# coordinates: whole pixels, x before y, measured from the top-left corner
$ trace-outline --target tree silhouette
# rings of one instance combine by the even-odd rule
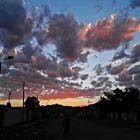
[[[126,101],[126,106],[127,110],[138,110],[136,109],[140,107],[140,93],[139,89],[138,89],[134,87],[129,87],[131,88],[127,88],[125,92],[126,92],[126,98],[125,103]]]
[[[28,97],[25,102],[25,107],[29,110],[34,110],[39,108],[39,101],[36,97],[32,96],[34,97]]]
[[[9,102],[7,102],[6,106],[9,107],[11,107],[11,103]]]
[[[140,92],[137,88],[133,87],[131,87],[127,89],[127,100],[133,104],[135,104],[139,103],[140,99]]]
[[[139,89],[138,89],[135,87],[131,87],[129,88],[125,88],[125,90],[124,91],[118,88],[117,88],[111,92],[104,92],[103,96],[101,97],[99,101],[99,102],[95,105],[99,108],[103,110],[110,111],[123,111],[121,110],[126,111],[135,110],[140,107],[140,93]]]

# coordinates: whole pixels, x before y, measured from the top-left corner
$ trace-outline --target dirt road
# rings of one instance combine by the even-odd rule
[[[90,139],[97,140],[106,140],[104,139],[111,140],[125,140],[123,139],[132,140],[140,140],[140,132],[136,131],[126,128],[116,127],[109,125],[104,125],[96,123],[93,122],[95,121],[84,120],[72,118],[71,121],[71,131],[69,136],[65,137],[63,136],[62,119],[58,118],[56,119],[51,120],[48,124],[49,127],[46,128],[48,133],[49,132],[52,136],[53,135],[55,140],[61,140],[65,139],[70,140],[92,140]]]
[[[63,129],[62,124],[63,118],[58,117],[56,118],[51,119],[44,121],[39,121],[35,123],[27,124],[22,125],[14,128],[15,127],[6,130],[4,130],[9,132],[7,132],[8,138],[10,140],[29,140],[65,140],[112,140],[140,140],[140,133],[138,130],[136,131],[129,128],[124,128],[112,125],[111,124],[105,125],[105,123],[102,124],[101,122],[93,120],[87,120],[75,118],[71,118],[71,128],[70,135],[65,137],[63,135]],[[2,134],[0,137],[1,140],[6,138],[6,134],[0,133]]]

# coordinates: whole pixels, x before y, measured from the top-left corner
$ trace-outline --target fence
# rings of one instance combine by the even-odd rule
[[[120,121],[130,123],[140,123],[140,112],[106,112],[94,111],[93,113],[93,117],[99,119],[99,118],[111,120]]]
[[[42,119],[42,115],[41,112],[29,111],[28,112],[25,108],[24,113],[24,117],[22,113],[24,112],[23,111],[22,108],[10,108],[4,107],[6,108],[0,108],[0,126],[11,126],[15,124],[22,123],[29,121],[33,121],[37,120]]]

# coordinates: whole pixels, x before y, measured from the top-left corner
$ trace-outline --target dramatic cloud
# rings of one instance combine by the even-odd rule
[[[33,7],[32,12],[31,14],[34,19],[36,24],[34,25],[36,30],[38,30],[38,31],[44,28],[43,25],[46,24],[46,20],[48,19],[51,14],[50,9],[48,6],[49,5],[44,5],[40,6],[37,6]]]
[[[132,75],[128,73],[128,70],[124,69],[126,70],[124,70],[120,73],[116,79],[119,83],[121,86],[132,86],[133,82],[132,79]]]
[[[128,73],[132,75],[133,74],[139,74],[140,72],[140,65],[136,65],[132,67],[131,67],[128,72],[130,72]]]
[[[96,83],[95,79],[94,81],[91,81],[91,85],[93,85],[93,87]]]
[[[112,15],[108,17],[97,21],[98,22],[94,25],[91,25],[86,35],[86,47],[90,47],[98,51],[108,50],[115,49],[120,45],[126,43],[127,43],[132,40],[137,30],[138,32],[140,28],[140,24],[139,22],[135,17],[131,18],[128,19],[126,16],[122,15]]]
[[[7,90],[12,89],[15,93],[13,98],[21,99],[22,82],[26,81],[26,90],[27,96],[40,93],[40,99],[60,99],[84,97],[92,97],[100,91],[107,88],[112,88],[112,84],[118,83],[121,85],[129,85],[133,84],[138,86],[140,82],[139,78],[140,66],[135,64],[135,63],[140,61],[140,45],[134,45],[130,54],[127,54],[125,48],[133,38],[135,34],[140,28],[140,22],[135,17],[129,18],[125,15],[121,14],[115,14],[97,21],[96,24],[88,24],[80,23],[77,21],[72,13],[66,14],[53,14],[47,5],[30,7],[30,8],[23,5],[22,0],[0,0],[0,56],[5,56],[10,55],[14,56],[14,59],[5,61],[2,65],[2,75],[0,78],[0,91],[3,98],[7,98]],[[116,53],[111,61],[105,68],[104,65],[98,64],[89,73],[91,61],[88,61],[93,55],[92,54],[94,50],[100,52],[106,50],[116,49],[122,44],[122,50]],[[139,1],[133,0],[133,4],[130,5],[132,9],[139,7]],[[92,71],[95,71],[96,77],[91,78]],[[100,5],[97,5],[96,10],[100,10],[101,9]],[[88,71],[86,71],[87,66],[85,65],[89,62]],[[88,89],[91,85],[96,89]],[[115,82],[110,80],[116,77]],[[83,85],[87,87],[83,91]],[[112,2],[116,4],[115,0]],[[89,54],[91,54],[89,58]]]
[[[130,7],[133,9],[140,7],[140,0],[132,0],[130,4]]]
[[[81,75],[81,80],[85,80],[90,76],[87,74],[83,74],[85,75]]]
[[[108,77],[99,77],[94,85],[94,87],[103,87],[104,85],[109,79]]]
[[[108,88],[110,88],[111,90],[113,83],[113,82],[108,80],[108,81],[105,82],[105,89]]]
[[[115,55],[112,60],[111,64],[110,64],[106,66],[106,71],[107,69],[108,74],[116,76],[116,78],[115,79],[117,84],[121,86],[126,86],[128,87],[133,85],[134,86],[138,87],[138,88],[140,87],[139,84],[139,79],[140,67],[139,63],[140,57],[139,58],[140,50],[140,45],[138,44],[139,45],[134,45],[131,49],[130,53],[128,54],[125,53],[124,50],[122,50],[116,54]]]
[[[129,63],[135,63],[139,61],[140,59],[140,45],[138,44],[139,45],[134,45],[131,52],[129,59]]]
[[[1,40],[3,43],[5,48],[11,49],[12,48],[22,43],[24,35],[30,31],[32,27],[32,20],[31,18],[27,18],[26,11],[24,7],[23,6],[22,0],[0,0],[0,24]]]
[[[76,85],[77,87],[76,83],[71,83],[64,81],[60,81],[55,79],[47,78],[43,77],[45,76],[40,76],[40,74],[31,72],[23,72],[16,70],[11,70],[9,76],[0,77],[0,81],[4,81],[0,83],[0,90],[2,97],[1,99],[3,99],[7,98],[8,90],[12,89],[13,95],[12,93],[12,98],[17,99],[21,99],[22,86],[22,82],[26,79],[26,88],[25,90],[26,96],[31,96],[35,95],[35,97],[38,92],[40,99],[47,99],[45,100],[54,99],[62,99],[73,98],[84,97],[88,98],[90,97],[94,97],[96,93],[94,89],[82,90],[73,87]],[[18,80],[17,78],[18,76]]]
[[[35,50],[31,45],[27,45],[23,47],[22,50],[23,54],[26,56],[27,56],[28,59],[32,59],[31,58],[34,54]]]
[[[25,69],[11,69],[11,70],[7,72],[10,73],[6,75],[6,74],[2,77],[0,77],[0,80],[4,82],[1,82],[0,85],[0,91],[3,96],[3,98],[7,98],[6,91],[10,89],[15,93],[14,96],[15,99],[19,99],[21,98],[21,94],[20,94],[22,90],[22,82],[25,81],[26,83],[26,95],[29,96],[33,96],[31,95],[38,93],[39,95],[41,91],[42,93],[42,98],[45,98],[48,94],[52,94],[58,91],[60,91],[57,93],[59,93],[63,92],[63,89],[66,88],[73,89],[73,87],[76,87],[81,86],[76,83],[69,82],[65,81],[62,81],[47,77],[42,76],[38,73],[34,71],[30,70],[28,71]],[[73,91],[77,91],[78,89],[75,88]],[[78,96],[82,96],[84,95],[80,95],[80,92]],[[69,98],[71,95],[68,96],[68,97]],[[53,89],[53,92],[49,92],[52,91]],[[58,96],[60,94],[56,95]]]
[[[125,48],[122,48],[120,51],[115,54],[112,60],[113,61],[120,60],[118,59],[128,58],[129,56],[129,55],[125,53]]]
[[[17,54],[14,58],[15,59],[9,60],[8,60],[4,63],[8,66],[15,66],[16,68],[16,65],[20,64],[20,65],[24,66],[22,65],[26,64],[24,65],[29,64],[31,65],[32,62],[30,58],[29,60],[23,53],[21,53]]]
[[[69,58],[67,59],[72,60],[78,58],[79,54],[80,54],[81,50],[80,42],[78,38],[79,25],[77,21],[74,18],[73,14],[69,14],[65,16],[66,15],[60,14],[61,15],[56,14],[51,17],[49,21],[49,36],[55,44],[57,48],[57,53],[59,57],[64,58]]]
[[[136,87],[140,88],[140,74],[138,73],[139,74],[135,74],[134,77],[133,83]]]
[[[79,90],[72,88],[66,88],[58,90],[52,94],[48,94],[48,96],[46,93],[46,96],[43,96],[42,99],[48,99],[46,100],[55,99],[61,99],[76,98],[80,98],[78,97],[87,98],[93,98],[96,94],[95,90],[93,89],[83,90]]]
[[[81,53],[78,59],[78,62],[86,63],[88,60],[88,55],[91,53],[88,51],[85,53]]]
[[[33,68],[40,70],[44,70],[47,69],[49,64],[51,63],[49,59],[48,59],[43,55],[37,55],[32,57],[33,61],[33,65],[32,63]]]
[[[101,75],[104,71],[104,69],[101,64],[96,65],[93,69],[93,71],[95,71],[97,75]]]
[[[68,67],[70,66],[68,60],[64,60],[66,59],[63,60],[59,63],[61,66]]]
[[[32,36],[34,36],[35,37],[38,44],[38,45],[42,46],[46,45],[49,41],[48,32],[48,21],[51,14],[50,10],[48,6],[49,5],[41,5],[43,6],[39,6],[33,7],[32,14],[31,14],[34,20],[34,23]]]
[[[49,77],[61,77],[62,78],[71,77],[76,80],[77,78],[78,80],[79,75],[79,71],[76,70],[78,69],[72,69],[67,66],[63,66],[59,64],[58,64],[56,68],[54,69],[50,69],[47,73]]]
[[[125,69],[128,69],[129,68],[129,64],[125,63],[127,62],[119,61],[115,61],[110,64],[106,66],[106,69],[108,73],[112,75],[116,75],[120,73]]]

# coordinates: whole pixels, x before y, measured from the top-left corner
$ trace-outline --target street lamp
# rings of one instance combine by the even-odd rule
[[[7,56],[5,57],[6,56],[0,58],[0,73],[1,75],[1,71],[2,63],[6,60],[13,59],[15,57],[13,56]]]

